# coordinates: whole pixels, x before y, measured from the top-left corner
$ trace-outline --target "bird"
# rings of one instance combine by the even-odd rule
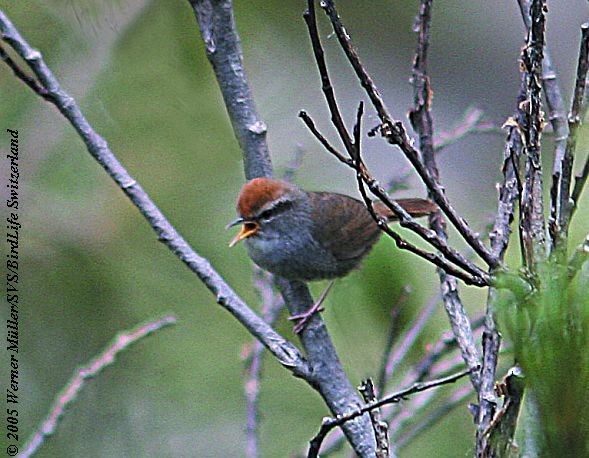
[[[249,256],[259,267],[271,273],[290,280],[311,281],[341,278],[360,266],[362,261],[381,236],[382,231],[363,202],[350,196],[333,192],[306,191],[291,183],[277,179],[261,177],[246,182],[240,190],[237,200],[238,218],[228,224],[227,228],[241,224],[241,230],[229,243],[230,248],[243,240]],[[417,217],[429,215],[437,211],[438,207],[428,199],[416,198],[396,199],[399,205],[412,216]],[[382,201],[375,201],[372,206],[376,214],[387,221],[399,220]]]

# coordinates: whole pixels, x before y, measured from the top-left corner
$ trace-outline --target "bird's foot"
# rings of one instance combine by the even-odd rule
[[[292,315],[288,317],[289,320],[298,322],[293,327],[294,334],[298,334],[301,333],[308,323],[311,318],[316,314],[324,310],[322,304],[334,283],[334,281],[331,281],[324,291],[321,294],[318,300],[307,310],[299,314]]]

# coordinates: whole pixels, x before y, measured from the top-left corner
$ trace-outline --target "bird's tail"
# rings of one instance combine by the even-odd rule
[[[394,201],[398,204],[413,217],[419,217],[426,216],[438,211],[438,206],[428,199],[416,198],[406,198],[404,199],[397,199]],[[399,219],[392,210],[387,207],[383,202],[378,201],[374,203],[374,210],[380,215],[385,217],[390,221],[396,221]]]

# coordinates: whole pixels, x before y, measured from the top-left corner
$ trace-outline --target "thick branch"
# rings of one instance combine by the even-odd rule
[[[189,0],[194,10],[204,44],[207,56],[215,73],[234,131],[244,156],[244,163],[245,175],[248,180],[259,177],[272,175],[272,166],[266,140],[267,126],[258,115],[245,73],[243,62],[241,44],[236,29],[231,0]]]
[[[243,69],[242,54],[235,25],[231,0],[190,0],[198,22],[208,56],[216,75],[235,131],[243,151],[246,178],[250,179],[259,176],[271,176],[272,169],[265,137],[266,126],[256,114],[252,97]],[[313,372],[313,380],[309,381],[322,395],[334,415],[339,415],[360,404],[361,400],[346,376],[320,315],[316,314],[301,334],[301,340]],[[344,425],[344,430],[355,451],[361,456],[368,456],[374,448],[374,440],[368,416]],[[306,311],[312,306],[313,301],[306,285],[299,282],[281,282],[281,289],[290,313],[296,315]],[[318,334],[311,331],[315,326],[322,330]]]
[[[69,121],[81,137],[90,153],[99,163],[139,210],[156,233],[159,240],[163,243],[194,272],[205,285],[215,296],[218,303],[226,309],[243,324],[246,329],[263,343],[281,364],[300,377],[309,376],[309,366],[297,348],[277,333],[248,307],[244,302],[212,267],[208,261],[196,253],[175,229],[139,184],[130,175],[114,155],[103,138],[95,132],[84,116],[74,99],[60,87],[59,83],[45,63],[40,52],[30,47],[6,16],[0,10],[0,28],[3,40],[7,43],[24,59],[46,91],[48,98]]]

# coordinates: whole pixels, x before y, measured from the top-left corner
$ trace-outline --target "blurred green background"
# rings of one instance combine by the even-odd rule
[[[90,360],[120,331],[170,312],[179,317],[177,326],[163,330],[122,353],[114,365],[87,384],[76,403],[68,409],[55,437],[47,440],[38,457],[244,456],[243,349],[252,339],[230,315],[217,306],[210,292],[157,240],[147,223],[86,151],[84,145],[59,113],[15,79],[6,66],[1,66],[0,89],[2,127],[20,130],[23,236],[22,240],[21,369],[21,431],[26,437],[44,417],[55,396],[78,366]],[[259,301],[251,285],[251,265],[242,246],[230,250],[224,225],[235,216],[234,201],[243,180],[241,157],[187,1],[171,0],[92,1],[66,0],[17,2],[1,0],[0,5],[30,43],[41,51],[65,89],[78,100],[90,122],[185,238],[257,310]],[[324,152],[296,116],[304,107],[328,136],[334,138],[301,14],[306,1],[236,1],[235,9],[248,73],[260,114],[267,124],[275,169],[280,174],[299,148],[307,153],[295,180],[305,188],[357,193],[352,173]],[[438,132],[450,129],[470,105],[483,109],[487,119],[499,126],[513,113],[518,85],[518,54],[523,43],[523,28],[515,1],[471,2],[452,0],[435,6],[430,66],[435,94],[433,114]],[[401,310],[399,328],[407,328],[437,287],[434,269],[383,240],[359,271],[338,282],[328,298],[324,316],[353,384],[376,376],[390,314],[404,285],[413,286],[413,294]],[[394,116],[403,119],[411,104],[410,68],[416,38],[411,31],[417,5],[414,1],[341,2],[339,12]],[[261,441],[263,456],[288,456],[305,448],[327,411],[318,395],[267,357],[263,373],[261,400]],[[452,201],[478,231],[484,229],[494,210],[502,153],[503,134],[471,136],[446,149],[440,159],[442,180]],[[576,63],[580,23],[588,17],[586,1],[551,2],[547,34],[568,106]],[[473,452],[473,426],[464,405],[399,453],[401,457],[470,456]],[[366,100],[321,16],[325,46],[337,93],[350,126],[359,100]],[[407,165],[399,152],[378,139],[365,141],[368,162],[380,180],[402,176]],[[409,358],[417,361],[448,326],[442,307]],[[462,294],[472,317],[484,311],[485,293],[467,287]],[[586,198],[573,229],[572,241],[581,241],[588,221]],[[414,177],[402,195],[424,195],[422,185]],[[281,317],[278,330],[296,342],[289,323]],[[376,126],[376,115],[368,111],[365,128]],[[551,162],[551,141],[545,141],[547,171]],[[317,295],[325,284],[311,285]],[[510,262],[517,264],[516,244]],[[0,141],[4,152],[7,138],[3,133]]]

